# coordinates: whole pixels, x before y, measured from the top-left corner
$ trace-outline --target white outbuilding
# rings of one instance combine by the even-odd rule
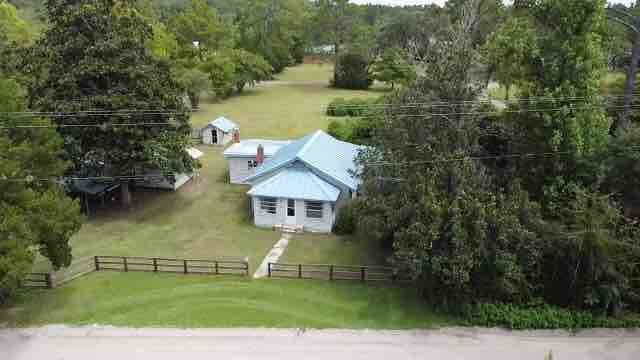
[[[209,123],[206,127],[202,129],[202,140],[203,144],[212,145],[225,145],[232,141],[234,134],[235,133],[239,132],[239,126],[234,122],[224,117],[221,117]]]

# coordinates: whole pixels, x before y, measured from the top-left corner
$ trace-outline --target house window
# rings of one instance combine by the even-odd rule
[[[306,213],[307,218],[320,219],[324,218],[323,217],[323,202],[305,201]]]
[[[261,198],[260,201],[260,208],[267,213],[272,214],[276,214],[277,204],[277,199],[273,198]]]
[[[248,170],[252,170],[256,168],[258,165],[256,160],[249,160],[248,163]]]

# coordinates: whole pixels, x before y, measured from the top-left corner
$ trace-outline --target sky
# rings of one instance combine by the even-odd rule
[[[434,4],[434,3],[442,6],[447,0],[351,0],[351,2],[359,4],[365,4],[369,3],[374,4],[379,4],[399,6],[406,5],[415,5]],[[636,0],[612,0],[608,3],[622,3],[628,5]]]

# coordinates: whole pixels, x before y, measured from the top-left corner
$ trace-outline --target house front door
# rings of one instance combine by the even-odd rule
[[[211,130],[212,132],[212,144],[218,144],[218,138],[217,129],[213,129]]]
[[[295,225],[297,224],[296,219],[296,212],[295,203],[296,203],[294,199],[288,199],[287,202],[286,217],[285,224],[288,225]]]

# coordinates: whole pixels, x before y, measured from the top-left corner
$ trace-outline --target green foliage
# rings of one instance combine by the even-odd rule
[[[635,328],[640,327],[640,319],[638,315],[631,314],[624,317],[608,317],[598,316],[586,311],[577,311],[553,306],[540,302],[534,302],[523,306],[501,303],[484,303],[476,305],[467,311],[466,318],[470,325],[488,327],[500,327],[519,330],[526,329],[574,329],[597,328]]]
[[[7,42],[13,42],[24,45],[30,43],[33,38],[32,30],[30,28],[27,22],[20,18],[16,9],[12,4],[2,1],[0,4],[0,38],[4,38]]]
[[[303,3],[295,0],[242,0],[236,5],[234,18],[239,32],[239,46],[246,50],[263,58],[269,63],[275,73],[279,73],[294,61],[298,63],[302,62],[304,43],[303,37],[304,24],[308,15]]]
[[[175,34],[183,57],[198,58],[201,62],[207,54],[212,54],[216,51],[222,49],[235,46],[236,30],[234,26],[223,21],[215,9],[209,6],[205,0],[191,0],[187,7],[170,21],[170,27]]]
[[[195,109],[199,108],[201,94],[205,91],[211,89],[211,82],[208,74],[198,69],[182,69],[178,74],[177,79],[180,84],[186,91],[190,101],[191,107]]]
[[[356,90],[361,90],[368,89],[373,83],[369,67],[369,62],[364,56],[357,54],[344,54],[340,56],[335,72],[335,77],[332,85],[338,88]]]
[[[522,98],[553,98],[558,100],[547,104],[549,111],[538,111],[509,116],[509,120],[516,126],[519,137],[514,143],[515,151],[524,153],[567,152],[562,161],[552,158],[539,158],[522,161],[520,165],[525,186],[536,200],[544,199],[545,211],[551,212],[563,207],[566,202],[571,200],[571,188],[576,186],[579,159],[601,152],[608,142],[611,119],[607,116],[600,93],[600,82],[605,70],[605,65],[601,34],[605,16],[605,0],[545,0],[528,4],[520,15],[523,19],[511,22],[509,37],[504,42],[516,43],[512,56],[514,63],[510,67],[521,67],[520,71],[505,70],[514,78]],[[576,106],[570,98],[581,98],[580,106]],[[515,105],[516,109],[526,105]]]
[[[236,65],[232,58],[224,55],[214,56],[207,59],[201,66],[202,71],[208,74],[211,84],[213,93],[220,98],[228,98],[232,94],[235,84]]]
[[[253,87],[258,82],[270,79],[272,75],[273,69],[267,61],[259,55],[254,54],[244,50],[232,50],[231,57],[235,64],[235,71],[234,78],[235,86],[238,92],[242,92],[246,85]]]
[[[81,217],[78,204],[65,196],[60,186],[54,182],[37,180],[42,178],[49,179],[63,175],[69,164],[61,160],[63,154],[62,139],[52,130],[46,128],[36,132],[17,129],[13,131],[0,133],[0,215],[0,284],[0,304],[14,293],[20,282],[31,269],[36,251],[49,259],[55,268],[69,265],[71,261],[71,249],[68,239],[80,229]],[[0,78],[0,112],[24,111],[22,95],[24,92],[14,80]],[[0,124],[9,126],[20,120],[4,118]]]
[[[355,207],[352,200],[344,205],[340,209],[333,229],[334,233],[341,235],[347,235],[355,233],[356,229],[356,205]]]
[[[380,59],[374,62],[373,67],[373,78],[379,81],[391,84],[392,89],[394,88],[396,83],[405,86],[407,86],[416,80],[417,75],[415,70],[411,64],[407,60],[407,55],[397,48],[390,48],[385,51]]]
[[[326,114],[329,116],[339,117],[350,116],[363,116],[369,112],[375,110],[376,106],[384,101],[383,96],[378,98],[372,98],[368,99],[356,98],[346,100],[343,98],[337,98],[331,101],[327,107]]]
[[[67,147],[67,155],[77,155],[72,159],[77,171],[81,171],[88,161],[97,161],[103,164],[102,175],[121,175],[138,173],[153,163],[145,156],[144,145],[168,131],[174,131],[185,138],[191,133],[183,99],[183,91],[171,75],[168,65],[155,59],[148,48],[148,43],[152,38],[152,28],[139,13],[126,2],[106,0],[61,1],[49,0],[47,5],[50,27],[34,47],[25,68],[36,74],[29,88],[30,102],[40,111],[75,112],[88,109],[115,111],[133,109],[162,111],[158,114],[150,115],[56,118],[55,122],[67,124],[98,123],[101,127],[69,128],[60,128],[59,132],[64,136]],[[131,123],[170,123],[164,126],[109,126],[122,122]]]

